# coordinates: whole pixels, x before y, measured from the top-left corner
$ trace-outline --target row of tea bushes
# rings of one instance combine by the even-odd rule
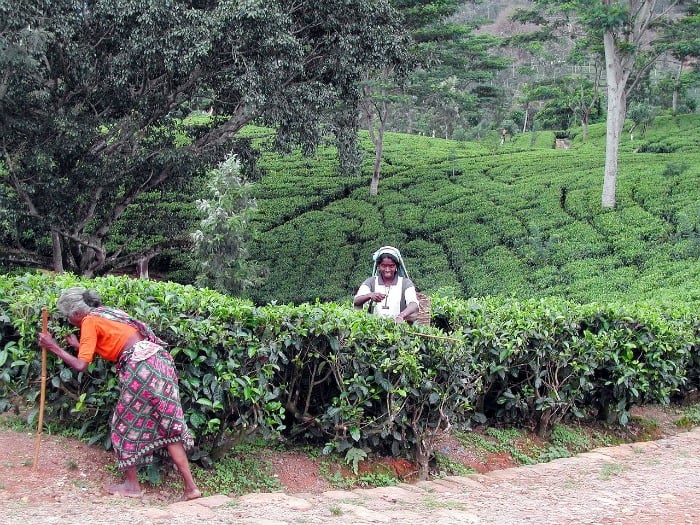
[[[218,457],[230,441],[253,432],[303,443],[325,444],[327,450],[341,452],[354,467],[368,452],[412,456],[426,472],[436,434],[448,424],[467,429],[473,424],[535,426],[546,435],[555,423],[569,417],[596,417],[624,425],[634,404],[667,402],[698,386],[700,361],[697,357],[700,328],[697,304],[581,305],[556,299],[517,300],[488,298],[467,300],[432,296],[432,326],[409,326],[379,319],[344,304],[327,302],[257,306],[247,301],[190,286],[109,276],[90,280],[64,274],[56,276],[42,273],[0,277],[0,402],[2,411],[23,404],[35,405],[39,393],[40,353],[36,343],[42,308],[50,309],[50,328],[60,339],[73,329],[55,312],[55,301],[63,288],[78,285],[98,290],[105,304],[121,307],[149,324],[167,342],[178,366],[182,398],[188,422],[197,436],[200,452]],[[76,430],[91,441],[109,445],[107,427],[118,390],[111,364],[98,359],[81,375],[54,359],[50,359],[46,420],[49,425]]]

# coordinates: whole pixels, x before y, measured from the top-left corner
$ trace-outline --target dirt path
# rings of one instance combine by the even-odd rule
[[[700,523],[700,509],[697,505],[700,483],[700,428],[655,441],[605,448],[544,464],[493,471],[483,474],[385,488],[293,494],[283,493],[251,494],[239,497],[214,496],[188,503],[172,502],[172,494],[153,493],[136,500],[104,496],[96,485],[96,473],[83,469],[103,459],[75,457],[64,477],[42,479],[40,464],[37,470],[26,464],[27,439],[18,439],[15,456],[3,455],[4,466],[0,483],[0,521],[6,525],[98,523],[102,525],[145,524],[189,524],[200,521],[215,524],[243,524],[247,525],[411,523],[450,524],[516,524],[561,525],[586,524],[627,525],[653,524],[674,525]],[[51,437],[48,447],[53,455],[64,447],[60,459],[42,457],[42,462],[63,461],[77,451],[71,441]],[[21,492],[26,485],[35,487],[31,494]]]

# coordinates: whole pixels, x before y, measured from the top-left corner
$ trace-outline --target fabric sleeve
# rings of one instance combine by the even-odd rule
[[[90,364],[93,360],[96,352],[97,338],[96,319],[91,316],[86,316],[83,320],[80,329],[80,343],[77,358]]]
[[[371,293],[371,289],[370,287],[373,277],[370,277],[363,282],[358,289],[354,297],[356,298],[356,297],[369,294]]]
[[[414,285],[409,279],[406,284],[406,288],[404,292],[404,298],[406,305],[413,303],[420,305],[416,294],[416,290]]]

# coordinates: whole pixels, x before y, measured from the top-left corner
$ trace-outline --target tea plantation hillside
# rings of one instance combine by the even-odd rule
[[[556,149],[554,132],[521,133],[501,146],[495,133],[479,144],[402,134],[387,134],[378,197],[368,195],[374,149],[368,139],[362,144],[366,154],[362,177],[350,178],[337,175],[333,150],[320,150],[314,157],[265,155],[261,163],[267,173],[255,190],[260,213],[256,225],[260,233],[251,253],[270,269],[266,285],[252,293],[255,302],[346,301],[371,269],[371,255],[378,246],[389,244],[401,248],[413,281],[425,293],[461,297],[504,295],[519,297],[558,296],[578,301],[700,300],[700,115],[659,117],[645,135],[622,139],[616,210],[603,211],[600,205],[604,162],[605,124],[592,126],[585,144],[578,133],[571,137],[571,149]]]

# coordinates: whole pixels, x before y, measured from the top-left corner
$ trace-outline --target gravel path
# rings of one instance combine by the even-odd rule
[[[217,496],[162,506],[149,505],[147,501],[72,493],[59,502],[30,504],[21,500],[7,500],[0,503],[0,522],[7,525],[98,523],[102,525],[144,524],[182,525],[195,523],[260,525],[323,524],[430,523],[430,525],[483,524],[591,525],[700,524],[700,509],[697,504],[700,488],[700,428],[657,441],[604,448],[548,463],[489,472],[488,474],[449,478],[416,484],[374,489],[326,492],[321,494],[290,494],[278,493],[254,494],[233,498]]]

